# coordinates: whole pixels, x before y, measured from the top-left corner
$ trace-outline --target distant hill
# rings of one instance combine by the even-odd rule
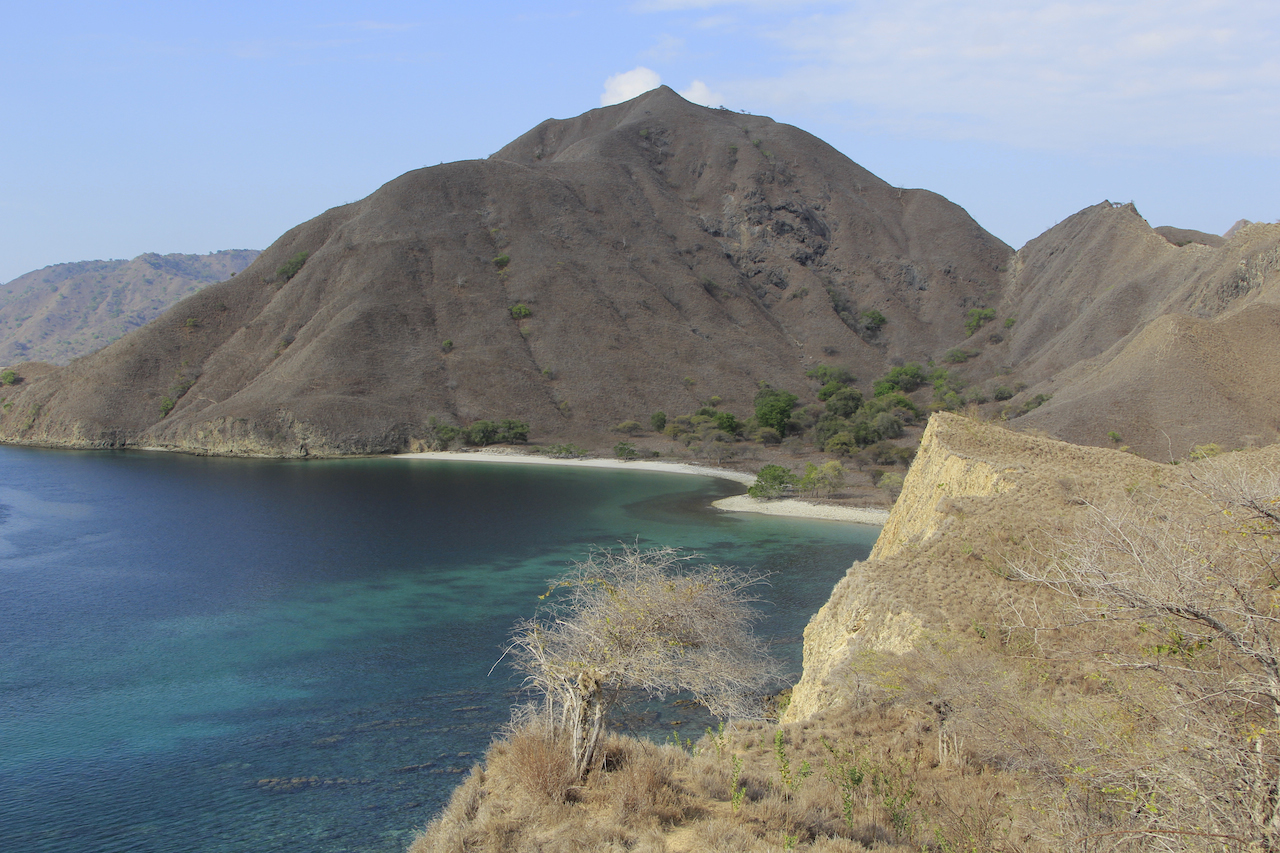
[[[232,250],[203,255],[147,253],[131,260],[88,261],[53,265],[24,275],[0,287],[0,363],[37,360],[61,365],[96,350],[154,319],[177,301],[214,282],[225,280],[245,269],[260,253],[255,250]]]
[[[1221,443],[1227,448],[1276,442],[1280,425],[1280,273],[1280,225],[1250,224],[1217,248],[1192,242],[1178,248],[1148,226],[1133,206],[1104,203],[1079,212],[1018,251],[1001,311],[1018,318],[1010,336],[1008,359],[1028,388],[1020,400],[1046,394],[1053,398],[1016,422],[1078,444],[1107,445],[1109,432],[1120,434],[1120,442],[1158,460],[1184,456],[1196,444]]]
[[[361,201],[328,211],[284,234],[239,276],[201,290],[141,329],[66,368],[18,366],[24,382],[7,389],[0,440],[64,446],[144,445],[223,454],[318,455],[388,452],[423,446],[437,424],[516,418],[531,424],[531,439],[611,445],[609,428],[626,419],[646,423],[653,412],[692,413],[714,395],[724,410],[746,416],[762,382],[816,405],[819,384],[804,373],[821,364],[852,371],[865,397],[891,368],[911,362],[950,372],[946,383],[912,392],[917,406],[966,406],[1082,444],[1122,443],[1148,456],[1184,455],[1196,443],[1235,445],[1276,440],[1280,347],[1275,347],[1280,226],[1243,225],[1221,247],[1196,232],[1152,229],[1131,205],[1100,204],[1082,211],[1014,252],[945,198],[925,190],[892,187],[812,135],[770,119],[695,106],[664,86],[628,102],[541,124],[487,159],[446,164],[401,175]]]

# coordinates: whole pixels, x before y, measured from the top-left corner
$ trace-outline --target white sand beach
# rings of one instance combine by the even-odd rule
[[[731,480],[747,485],[754,483],[756,478],[751,474],[695,464],[646,460],[627,461],[606,459],[558,459],[512,451],[445,451],[397,454],[395,458],[414,458],[468,462],[478,462],[640,470],[691,474]],[[817,504],[795,499],[760,501],[743,494],[714,501],[713,506],[729,512],[752,512],[775,515],[812,518],[883,526],[890,513],[886,510]]]

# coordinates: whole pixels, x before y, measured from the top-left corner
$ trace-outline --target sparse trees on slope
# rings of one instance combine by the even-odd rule
[[[774,675],[774,663],[750,628],[760,615],[752,606],[755,587],[763,582],[763,576],[715,566],[693,566],[675,549],[642,550],[629,546],[617,552],[598,552],[554,582],[547,595],[553,600],[533,618],[517,623],[505,654],[526,677],[525,686],[541,697],[545,714],[556,738],[571,752],[574,778],[582,778],[597,762],[597,750],[609,710],[625,690],[637,690],[657,699],[676,692],[689,692],[718,718],[759,716],[759,694]]]

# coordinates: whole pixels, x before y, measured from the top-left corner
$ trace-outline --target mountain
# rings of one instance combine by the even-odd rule
[[[1223,241],[1180,228],[1152,229],[1133,206],[1101,203],[1072,216],[1015,252],[937,193],[891,187],[821,140],[767,118],[695,106],[664,86],[628,102],[537,126],[485,160],[455,162],[404,174],[361,201],[330,210],[286,233],[235,279],[206,287],[143,328],[67,367],[11,365],[22,382],[6,390],[0,440],[60,446],[150,446],[219,454],[324,455],[389,452],[424,446],[438,424],[515,418],[529,422],[533,440],[609,444],[609,427],[660,411],[690,413],[715,395],[727,411],[746,415],[762,382],[817,403],[807,370],[823,363],[852,371],[865,395],[891,368],[916,361],[949,371],[944,389],[914,391],[917,406],[978,404],[983,412],[1084,445],[1121,443],[1144,455],[1166,458],[1211,441],[1228,447],[1276,440],[1280,347],[1276,347],[1280,225],[1240,225]]]
[[[225,280],[248,267],[259,253],[252,250],[232,250],[203,255],[147,253],[131,260],[90,261],[53,265],[24,275],[0,287],[0,364],[26,360],[63,364],[100,348],[152,320],[179,300],[214,282]]]
[[[891,361],[923,358],[961,336],[966,309],[997,297],[1011,249],[979,227],[962,209],[932,192],[892,188],[810,134],[765,118],[694,106],[664,87],[629,102],[537,127],[485,161],[458,162],[407,173],[361,201],[331,210],[287,233],[236,279],[206,288],[138,331],[68,368],[25,376],[0,427],[4,439],[65,446],[149,445],[216,453],[327,454],[389,451],[412,446],[431,416],[452,423],[511,416],[529,421],[535,435],[576,438],[658,410],[689,411],[714,394],[733,410],[747,412],[760,382],[806,389],[805,368],[833,359],[870,378]],[[304,251],[306,261],[291,278],[284,264]],[[872,309],[887,319],[878,330],[861,315]],[[165,398],[177,404],[162,418]]]
[[[1181,457],[1197,444],[1219,443],[1231,447],[1274,443],[1280,421],[1280,295],[1280,225],[1251,224],[1238,230],[1218,248],[1193,242],[1177,247],[1148,226],[1133,206],[1104,203],[1080,212],[1027,244],[1015,257],[1000,312],[1017,317],[1008,345],[1008,360],[1029,387],[1025,396],[1053,395],[1047,403],[1016,422],[1077,444],[1107,444],[1108,432],[1117,432],[1124,443],[1153,458]]]

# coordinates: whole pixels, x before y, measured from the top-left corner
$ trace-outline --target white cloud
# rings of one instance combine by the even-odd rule
[[[1280,152],[1280,62],[1273,47],[1280,39],[1280,6],[1268,0],[1119,0],[1064,3],[1057,0],[900,0],[894,3],[855,3],[813,14],[793,15],[784,23],[756,21],[757,35],[782,47],[778,74],[752,80],[719,81],[738,101],[820,106],[841,111],[859,126],[956,139],[980,139],[1038,148],[1089,149],[1097,145],[1233,144],[1252,151]],[[720,3],[668,0],[661,7],[705,8]]]
[[[726,100],[722,94],[712,91],[702,80],[696,80],[686,89],[679,91],[680,95],[689,101],[706,106],[715,107],[723,105]]]
[[[601,106],[608,106],[629,100],[661,85],[661,76],[656,72],[641,65],[631,70],[610,76],[605,82],[605,87],[600,99]]]

